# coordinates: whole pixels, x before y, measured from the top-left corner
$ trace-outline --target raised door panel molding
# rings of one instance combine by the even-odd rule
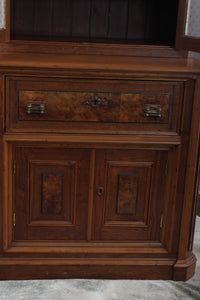
[[[97,150],[96,159],[95,191],[99,191],[101,186],[101,193],[95,192],[93,215],[93,240],[137,241],[146,241],[159,240],[159,230],[162,205],[161,189],[164,192],[166,180],[164,167],[167,160],[167,151],[163,151],[145,150],[142,149],[138,150]]]
[[[63,240],[67,241],[74,240],[86,240],[87,219],[89,184],[90,156],[90,150],[84,149],[51,148],[41,147],[37,148],[36,144],[32,147],[16,147],[14,151],[16,158],[16,173],[14,177],[15,196],[14,197],[15,201],[14,206],[16,218],[14,232],[14,241],[27,240]]]
[[[149,200],[153,162],[141,162],[136,163],[123,161],[122,162],[118,161],[107,161],[106,164],[106,172],[107,176],[106,181],[106,192],[105,199],[106,203],[105,220],[105,227],[114,224],[123,225],[124,221],[128,221],[130,226],[138,226],[138,222],[141,222],[141,225],[146,226],[147,222],[148,200]],[[130,224],[131,221],[134,224]]]
[[[77,168],[77,161],[64,161],[60,160],[56,161],[35,161],[33,160],[29,162],[29,187],[30,195],[29,193],[30,207],[30,222],[29,226],[37,225],[44,226],[48,224],[48,226],[55,226],[55,221],[61,221],[67,224],[75,224],[74,219],[74,208],[76,205],[76,196]]]

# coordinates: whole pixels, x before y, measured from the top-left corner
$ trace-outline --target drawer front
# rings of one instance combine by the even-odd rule
[[[148,95],[140,93],[119,93],[87,92],[80,92],[74,91],[70,92],[62,91],[31,91],[19,91],[19,120],[21,121],[36,120],[34,119],[41,120],[75,122],[106,122],[121,123],[119,122],[128,123],[126,122],[135,123],[135,122],[142,123],[148,123],[157,122],[162,124],[168,122],[170,96],[169,94],[156,94]],[[144,109],[146,104],[157,104],[158,109],[161,109],[160,116],[156,115],[155,117],[151,116],[149,117],[145,115]],[[40,105],[44,105],[44,110],[37,111],[38,104],[40,109]],[[31,105],[32,109],[27,110],[27,105]]]
[[[59,127],[68,131],[77,129],[81,130],[118,131],[123,130],[132,131],[140,129],[147,130],[175,131],[178,129],[179,117],[179,111],[181,96],[181,89],[182,85],[180,83],[144,81],[137,82],[137,81],[98,80],[58,79],[36,79],[30,78],[7,78],[7,103],[8,117],[7,128],[22,128],[34,130],[43,129],[55,129]]]

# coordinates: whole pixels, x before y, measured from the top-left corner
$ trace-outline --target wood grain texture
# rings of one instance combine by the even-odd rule
[[[126,78],[127,72],[142,72],[147,75],[147,71],[152,75],[156,73],[158,78],[160,74],[168,75],[171,79],[174,73],[178,77],[184,74],[188,76],[191,74],[199,74],[200,62],[197,60],[192,58],[188,59],[173,59],[158,57],[159,58],[145,57],[131,57],[120,56],[116,50],[115,55],[108,55],[104,56],[98,53],[95,55],[72,55],[49,53],[51,54],[37,53],[13,53],[15,54],[0,52],[0,67],[9,69],[10,68],[32,69],[49,71],[49,77],[52,71],[52,70],[61,72],[62,70],[79,71],[79,79],[83,71],[87,71],[88,72],[93,70],[93,76],[99,77],[99,72],[104,71],[104,75],[107,71],[112,72],[109,77],[114,73],[116,77],[116,72],[120,72],[122,77],[120,78]],[[139,47],[138,49],[139,53],[141,51]],[[95,76],[95,71],[98,72]],[[141,75],[137,73],[138,76]],[[108,44],[107,48],[109,48]]]
[[[93,38],[106,38],[108,31],[108,26],[109,18],[108,20],[109,10],[109,1],[105,0],[100,1],[98,0],[93,0],[91,4],[92,5],[91,8],[92,12],[91,13],[91,17],[90,36]]]
[[[171,94],[149,94],[151,93],[129,94],[97,92],[93,93],[89,92],[67,92],[57,91],[53,92],[37,91],[19,91],[19,121],[36,120],[68,121],[79,122],[91,122],[136,123],[134,122],[143,123],[168,123],[170,113],[169,108],[170,98]],[[34,102],[39,101],[46,104],[47,110],[47,114],[38,116],[26,114],[26,110],[27,102]],[[157,104],[162,106],[162,117],[158,118],[144,117],[144,110],[145,104]],[[87,100],[93,99],[97,97],[108,102],[106,105],[96,105],[96,107],[86,103]]]
[[[200,128],[200,121],[199,117],[200,113],[200,77],[198,77],[196,83],[192,114],[191,129],[189,143],[188,154],[188,158],[186,168],[186,177],[184,195],[182,217],[181,221],[182,223],[180,235],[181,241],[179,245],[179,259],[181,260],[188,256],[189,248],[190,233],[193,215],[194,201],[198,200],[194,198],[195,190],[195,184],[196,174],[198,166],[199,146]]]
[[[41,143],[48,142],[52,144],[56,144],[57,143],[65,145],[69,147],[73,145],[79,146],[81,148],[89,147],[102,148],[106,148],[115,147],[131,149],[137,148],[141,148],[141,146],[153,149],[161,149],[159,148],[169,149],[170,146],[177,146],[181,144],[181,140],[180,136],[174,135],[170,136],[166,135],[161,136],[151,135],[143,135],[135,134],[134,136],[130,135],[116,135],[114,134],[110,135],[102,134],[98,135],[92,134],[89,135],[85,134],[78,134],[74,135],[70,134],[47,134],[49,133],[44,134],[32,133],[31,135],[26,133],[20,133],[16,135],[15,133],[4,133],[3,140],[10,143],[15,142],[22,142],[26,144],[30,145],[31,142],[37,142]]]
[[[26,40],[10,40],[10,32],[7,30],[1,30],[0,35],[1,41],[4,41],[8,33],[8,43],[0,43],[0,49],[1,53],[8,53],[12,52],[20,54],[21,53],[25,54],[28,53],[30,54],[34,52],[36,54],[53,54],[74,55],[75,52],[78,55],[103,55],[113,56],[113,54],[120,56],[131,57],[143,57],[166,58],[187,58],[187,51],[179,50],[175,50],[172,46],[150,45],[146,45],[146,46],[134,44],[135,45],[125,44],[99,43],[67,42],[38,41]]]
[[[151,43],[160,44],[162,41],[164,45],[169,43],[173,44],[173,37],[175,33],[177,14],[177,1],[174,3],[169,2],[165,5],[164,14],[163,9],[159,4],[159,0],[155,0],[149,5],[148,1],[144,0],[139,4],[137,0],[118,0],[102,1],[78,0],[74,1],[64,0],[60,1],[50,0],[44,0],[41,4],[39,0],[32,1],[16,0],[11,2],[11,21],[12,25],[11,36],[15,39],[22,39],[26,38],[39,40],[43,37],[53,40],[61,36],[64,41],[69,40],[81,41],[85,42],[92,41],[101,41],[100,37],[109,42],[115,43],[117,41],[124,43],[127,41],[130,43],[138,42],[143,43]],[[59,16],[58,24],[62,24],[62,31],[58,32],[51,29],[57,20],[54,16]],[[160,21],[160,31],[154,26]],[[171,19],[167,18],[168,13],[170,13]],[[140,34],[129,34],[134,31]],[[69,21],[63,21],[66,17]],[[136,19],[136,22],[129,21]],[[162,20],[159,19],[161,14]],[[168,28],[170,26],[170,34]],[[67,8],[68,12],[65,10]]]
[[[34,8],[34,1],[32,0],[27,1],[21,0],[17,1],[11,1],[11,27],[12,33],[10,33],[14,35],[17,33],[26,35],[35,33],[34,32],[34,14],[33,16]],[[15,20],[14,22],[12,21]]]
[[[29,77],[27,78],[23,77],[21,78],[7,78],[8,97],[7,106],[7,111],[8,115],[7,122],[7,129],[14,129],[21,130],[29,128],[37,131],[42,129],[46,130],[52,126],[51,130],[55,130],[56,127],[69,132],[79,130],[108,132],[112,130],[129,132],[140,129],[150,131],[158,130],[161,131],[178,131],[179,107],[181,100],[179,94],[182,88],[182,83],[178,83],[151,81],[134,81],[100,80],[68,79],[64,80],[41,78],[39,80]],[[46,106],[46,114],[27,114],[27,104],[38,100]],[[147,104],[161,105],[162,113],[162,117],[146,117],[144,109]],[[102,104],[92,105],[97,97]],[[20,111],[15,110],[17,105]]]
[[[4,120],[5,116],[3,112],[4,112],[5,105],[4,100],[4,88],[3,90],[4,82],[4,76],[1,75],[0,78],[0,158],[1,156],[0,163],[0,169],[3,170],[4,166],[4,147],[2,137],[4,129]],[[4,177],[3,172],[0,172],[0,253],[4,252],[3,251],[3,202],[4,192],[3,194],[4,186]]]
[[[166,217],[166,221],[169,220],[168,226],[163,225],[162,236],[163,241],[168,249],[173,252],[176,253],[178,250],[176,243],[177,237],[180,233],[181,215],[183,202],[183,198],[185,186],[186,164],[181,163],[187,160],[188,154],[189,139],[191,127],[194,93],[195,85],[195,81],[191,80],[188,80],[185,85],[183,108],[181,123],[182,140],[181,144],[173,149],[169,158],[168,172],[173,175],[172,177],[168,176],[168,187],[165,194],[172,201],[166,201],[164,210]],[[175,184],[174,178],[177,178],[177,187]]]
[[[117,208],[116,210],[117,214],[132,214],[132,215],[136,213],[137,196],[138,192],[138,174],[129,174],[131,175],[125,174],[119,174],[118,177],[118,188],[117,195],[118,193],[117,202]]]
[[[62,212],[63,200],[63,195],[62,197],[63,191],[63,174],[61,173],[53,173],[55,174],[49,173],[42,173],[42,197],[41,210],[42,214],[47,214],[45,215],[52,214],[59,214]]]
[[[20,162],[16,169],[16,174],[14,178],[15,194],[15,201],[16,225],[14,229],[14,240],[72,240],[77,239],[84,240],[86,239],[88,196],[90,151],[86,149],[80,151],[77,149],[70,149],[50,147],[48,151],[46,147],[35,148],[33,144],[31,148],[20,146],[16,148],[16,160]],[[56,179],[54,174],[60,174]]]
[[[17,260],[3,259],[1,267],[1,278],[7,279],[12,279],[16,278],[23,279],[46,279],[44,278],[53,279],[58,277],[63,278],[92,278],[101,279],[105,278],[110,279],[134,279],[132,278],[145,279],[150,277],[153,279],[172,279],[172,268],[174,261],[173,259],[155,259],[148,259],[144,260],[132,259],[97,259],[99,260],[91,259],[78,259],[80,260],[65,259],[55,260],[43,259],[38,260],[26,259]],[[23,268],[24,272],[20,272]]]
[[[156,189],[156,182],[161,180],[160,184],[164,184],[162,176],[162,166],[159,166],[159,159],[157,162],[157,157],[158,153],[155,151],[141,150],[133,150],[129,151],[117,150],[97,150],[95,185],[95,190],[97,190],[98,186],[102,186],[104,191],[103,194],[95,194],[93,218],[93,240],[129,240],[127,241],[135,240],[139,241],[146,240],[154,240],[159,226],[154,224],[159,222],[157,218],[160,213],[154,214],[153,210],[155,209],[159,211],[159,207],[158,203],[162,201],[157,194]],[[116,211],[118,196],[118,178],[119,174],[139,174],[138,183],[138,199],[135,213],[130,214],[130,211],[125,214],[121,214]],[[130,197],[126,189],[126,197]],[[164,157],[166,153],[160,154]],[[155,221],[153,226],[151,220]]]
[[[44,227],[47,224],[53,226],[56,221],[62,222],[66,224],[74,224],[74,212],[76,201],[76,193],[75,188],[77,179],[76,176],[76,172],[77,162],[68,160],[53,160],[41,159],[39,153],[37,153],[37,159],[35,158],[28,160],[29,167],[28,170],[28,180],[27,187],[29,191],[27,198],[30,213],[29,220],[29,225],[34,225],[39,224]]]
[[[181,20],[180,16],[177,23],[178,9],[178,1],[168,1],[163,9],[163,7],[158,0],[154,0],[149,4],[147,0],[115,1],[88,1],[87,5],[82,6],[82,0],[77,0],[75,4],[69,0],[45,0],[41,5],[41,9],[37,9],[39,2],[38,0],[33,1],[15,0],[6,0],[6,29],[0,35],[1,41],[6,41],[10,43],[1,43],[1,50],[15,52],[15,51],[32,52],[42,51],[47,52],[80,53],[85,54],[89,53],[109,54],[118,53],[122,55],[135,55],[170,57],[186,57],[187,53],[183,51],[178,51],[174,50],[176,26],[178,22],[178,28],[183,26]],[[185,15],[186,11],[182,9],[184,5],[180,4],[179,10]],[[109,37],[109,32],[114,34],[114,39]],[[192,39],[191,43],[196,45],[196,41]],[[76,32],[80,31],[77,40]],[[46,40],[54,42],[46,44]],[[179,36],[179,29],[176,36]],[[73,38],[75,42],[70,42]],[[76,20],[74,23],[73,18]]]
[[[4,32],[0,38],[11,35],[11,42],[0,44],[0,124],[0,146],[4,146],[0,176],[0,184],[3,180],[3,193],[0,198],[1,221],[0,226],[1,243],[0,262],[0,277],[4,279],[57,278],[125,278],[187,280],[193,275],[196,261],[192,251],[193,225],[195,203],[192,198],[194,193],[199,133],[199,85],[200,63],[192,59],[175,59],[187,54],[174,50],[174,43],[178,1],[169,1],[164,4],[157,0],[136,0],[86,1],[54,0],[34,1],[34,10],[28,13],[33,1],[18,0],[12,1],[11,29]],[[163,105],[163,119],[145,121],[143,114],[144,104],[152,102]],[[46,102],[47,112],[45,116],[28,116],[25,112],[27,101],[39,101]],[[108,99],[108,106],[82,104],[96,97]],[[20,32],[26,40],[12,40],[16,38],[21,39]],[[13,167],[16,159],[16,172]],[[18,9],[24,3],[23,10]],[[163,46],[169,42],[172,46]]]

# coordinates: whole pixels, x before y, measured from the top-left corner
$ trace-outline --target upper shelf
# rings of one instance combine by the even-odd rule
[[[5,0],[5,28],[0,31],[0,41],[7,43],[0,44],[0,51],[49,52],[61,52],[85,54],[95,54],[141,56],[181,57],[185,55],[185,52],[181,52],[180,49],[192,50],[196,50],[200,49],[200,39],[197,38],[198,34],[193,37],[189,37],[190,32],[188,24],[191,24],[191,2],[197,0],[170,0],[166,1],[154,0],[47,0]]]
[[[69,0],[11,0],[11,39],[51,40],[89,42],[120,43],[127,43],[131,44],[135,43],[146,44],[174,45],[177,19],[178,4],[178,0],[174,0],[163,2],[159,0]]]
[[[0,53],[0,68],[8,71],[10,67],[20,71],[29,69],[50,70],[59,71],[70,72],[71,77],[73,72],[80,74],[84,70],[89,77],[90,72],[93,74],[97,72],[97,75],[105,77],[105,73],[111,77],[113,71],[116,79],[116,73],[126,73],[127,78],[133,76],[134,71],[135,72],[143,74],[148,72],[155,75],[159,79],[159,74],[163,73],[167,74],[170,73],[170,78],[174,72],[174,76],[185,76],[185,74],[200,75],[200,61],[193,59],[178,59],[160,58],[138,57],[116,56],[88,55],[76,55],[78,54],[71,55],[53,54],[19,53]]]

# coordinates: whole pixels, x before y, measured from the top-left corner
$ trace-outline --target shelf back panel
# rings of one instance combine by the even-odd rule
[[[11,39],[46,40],[52,40],[90,42],[98,42],[141,43],[148,43],[170,45],[174,44],[176,28],[178,5],[178,0],[171,0],[160,3],[160,0],[61,0],[11,0]]]

